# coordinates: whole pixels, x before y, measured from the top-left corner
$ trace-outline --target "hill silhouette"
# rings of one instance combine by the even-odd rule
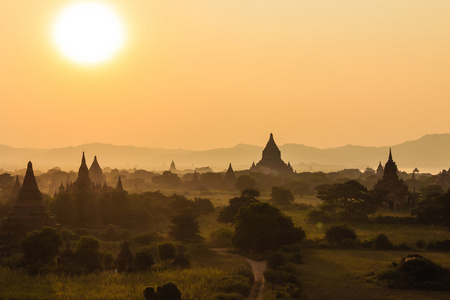
[[[23,167],[24,163],[31,160],[37,168],[43,171],[57,166],[67,170],[78,168],[82,151],[85,151],[88,164],[92,162],[94,155],[97,155],[101,167],[156,170],[168,170],[173,158],[178,169],[192,169],[196,167],[209,166],[215,171],[224,171],[231,162],[234,169],[248,169],[253,161],[258,162],[261,158],[262,146],[239,144],[233,147],[198,151],[182,149],[170,149],[114,145],[99,143],[94,143],[70,147],[48,149],[14,148],[0,144],[0,169],[11,170]],[[430,172],[434,173],[450,167],[450,134],[430,134],[417,140],[405,142],[397,145],[381,147],[375,147],[348,145],[340,147],[322,149],[299,144],[287,144],[280,146],[283,160],[290,163],[297,172],[308,171],[334,171],[346,168],[356,168],[363,169],[367,167],[376,168],[380,160],[384,164],[388,157],[389,148],[392,148],[393,156],[400,170],[411,172],[416,166],[423,172]]]

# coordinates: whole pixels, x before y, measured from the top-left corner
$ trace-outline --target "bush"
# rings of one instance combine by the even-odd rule
[[[267,261],[267,267],[273,269],[277,269],[282,266],[286,264],[286,259],[284,255],[280,253],[275,253],[271,255],[270,255]]]
[[[167,260],[174,259],[176,254],[176,249],[174,244],[172,243],[166,242],[168,243],[162,243],[158,245],[158,249],[159,257],[161,260]]]
[[[426,244],[426,241],[424,239],[420,239],[416,241],[415,244],[417,248],[421,249],[425,248]]]
[[[141,271],[150,270],[152,265],[154,264],[154,260],[152,254],[148,251],[143,250],[136,253],[135,257],[134,266],[135,269]]]
[[[332,245],[340,245],[345,239],[349,239],[353,241],[357,240],[356,239],[356,235],[354,231],[346,226],[347,225],[342,225],[338,226],[334,226],[326,230],[326,238],[328,242]]]
[[[220,294],[216,294],[213,299],[216,300],[244,300],[245,298],[241,295],[237,293],[218,293]]]
[[[294,263],[297,264],[301,264],[303,263],[303,259],[301,254],[299,253],[295,253],[293,254],[292,254],[289,260],[289,261]]]
[[[349,238],[345,238],[342,242],[342,247],[345,249],[351,249],[355,248],[355,245],[353,240]]]
[[[450,286],[444,277],[449,273],[444,268],[417,254],[413,254],[402,258],[401,262],[394,269],[384,272],[378,276],[379,279],[387,282],[388,286],[392,288],[417,289],[423,289],[440,290],[445,289],[450,290]]]
[[[384,250],[388,250],[392,249],[393,245],[392,244],[389,240],[386,235],[382,234],[379,234],[375,239],[374,241],[374,245],[375,249]]]
[[[244,280],[239,280],[239,277],[235,278],[227,278],[222,281],[220,285],[219,290],[220,290],[227,293],[232,293],[236,292],[246,297],[249,295],[251,289],[251,285],[247,282]]]
[[[427,248],[428,250],[441,251],[450,251],[450,239],[447,239],[443,241],[437,241],[431,242],[431,241],[428,243]]]
[[[223,248],[232,246],[231,245],[231,241],[234,234],[233,231],[232,231],[228,229],[222,228],[211,233],[209,238],[211,246],[214,247]]]

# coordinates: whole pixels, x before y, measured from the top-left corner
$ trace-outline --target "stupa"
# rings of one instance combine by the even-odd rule
[[[281,152],[275,142],[271,132],[269,140],[265,148],[262,153],[262,158],[256,165],[251,167],[250,171],[254,172],[271,173],[292,173],[293,171],[292,167],[284,162],[281,158]]]
[[[42,227],[51,225],[52,219],[43,202],[42,196],[36,182],[31,162],[28,162],[26,174],[22,185],[19,191],[17,198],[7,216],[3,221],[0,228],[0,232],[3,236],[6,235],[10,237],[18,236],[22,236],[33,230],[42,228]]]
[[[96,184],[101,184],[102,186],[105,182],[105,177],[102,172],[102,170],[97,160],[97,158],[98,157],[94,156],[94,160],[91,165],[89,169],[89,176],[90,180]]]

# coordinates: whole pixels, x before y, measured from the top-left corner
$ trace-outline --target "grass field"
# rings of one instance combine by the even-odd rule
[[[318,249],[310,249],[303,252],[305,264],[300,266],[300,279],[304,287],[304,299],[313,300],[318,299],[325,300],[332,299],[341,300],[362,299],[366,300],[393,299],[399,300],[408,299],[450,299],[450,292],[445,292],[408,290],[391,289],[384,286],[380,283],[376,281],[375,276],[369,274],[377,274],[387,269],[390,264],[394,261],[399,262],[400,258],[412,252],[394,251],[352,250]],[[450,268],[450,253],[439,253],[427,252],[419,254],[447,268]]]

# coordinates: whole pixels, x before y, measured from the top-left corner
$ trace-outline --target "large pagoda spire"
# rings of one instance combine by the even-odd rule
[[[82,159],[78,174],[78,179],[77,177],[76,184],[77,184],[79,189],[87,189],[91,184],[92,183],[89,176],[89,171],[86,164],[86,161],[84,152],[83,151]]]
[[[281,158],[281,152],[276,144],[274,140],[273,134],[271,133],[268,141],[262,153],[262,158],[256,165],[251,167],[250,171],[257,172],[271,173],[272,172],[292,173],[293,171],[292,167],[287,165]]]
[[[29,162],[28,162],[26,174],[21,188],[18,194],[17,202],[18,201],[42,201],[42,196],[37,185],[31,161]]]
[[[94,156],[94,160],[89,169],[89,176],[92,182],[96,183],[97,184],[103,184],[105,181],[105,179],[101,168],[97,160],[97,156]]]

